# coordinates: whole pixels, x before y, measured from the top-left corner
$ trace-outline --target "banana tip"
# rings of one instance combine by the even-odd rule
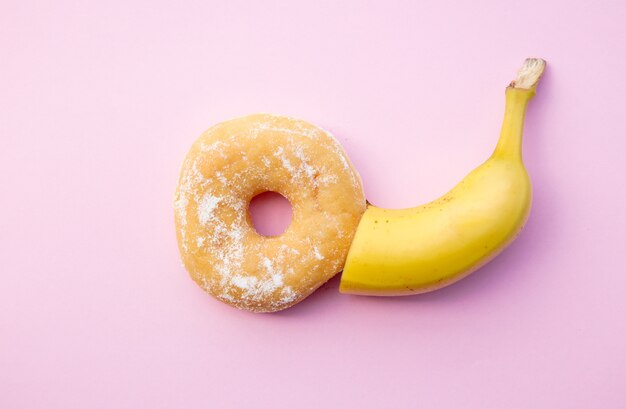
[[[545,60],[538,58],[527,58],[522,66],[518,71],[516,79],[511,82],[510,86],[514,88],[530,89],[536,86],[540,79],[545,69],[546,64]]]

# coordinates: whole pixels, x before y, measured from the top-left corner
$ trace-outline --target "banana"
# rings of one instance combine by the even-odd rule
[[[363,295],[407,295],[431,291],[448,285],[466,276],[491,260],[515,239],[527,220],[531,204],[531,184],[522,160],[521,147],[524,117],[528,102],[534,96],[536,87],[545,67],[545,61],[540,59],[526,59],[516,78],[506,89],[506,108],[500,137],[494,152],[488,160],[471,172],[449,192],[433,202],[417,207],[397,210],[385,209],[369,205],[361,220],[349,252],[340,283],[340,292]]]

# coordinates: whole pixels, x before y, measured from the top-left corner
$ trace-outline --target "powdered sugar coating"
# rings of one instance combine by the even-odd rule
[[[359,220],[365,209],[365,200],[360,178],[338,142],[327,132],[303,121],[274,115],[259,114],[224,122],[209,129],[195,142],[183,164],[175,199],[175,215],[180,252],[185,266],[195,281],[216,298],[242,309],[264,312],[282,310],[302,300],[341,269]],[[275,237],[261,237],[250,224],[247,208],[252,197],[265,191],[276,191],[288,198],[293,206],[292,224],[282,235]]]

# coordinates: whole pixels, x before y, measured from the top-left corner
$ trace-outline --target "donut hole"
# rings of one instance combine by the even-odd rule
[[[276,192],[271,191],[267,191],[253,197],[249,205],[249,214],[251,223],[257,233],[263,236],[270,237],[278,236],[284,233],[291,223],[292,217],[292,206],[288,199]]]

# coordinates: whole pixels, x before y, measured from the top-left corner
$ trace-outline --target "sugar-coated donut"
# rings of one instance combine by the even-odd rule
[[[358,223],[366,207],[361,180],[339,143],[327,132],[304,121],[275,115],[259,114],[223,122],[209,129],[195,141],[183,164],[175,197],[175,219],[179,247],[183,262],[194,281],[217,299],[241,309],[259,312],[273,312],[289,307],[301,301],[342,269]],[[278,192],[290,201],[293,211],[291,224],[281,236],[269,237],[259,235],[252,225],[248,210],[249,203],[254,196],[266,191]]]

